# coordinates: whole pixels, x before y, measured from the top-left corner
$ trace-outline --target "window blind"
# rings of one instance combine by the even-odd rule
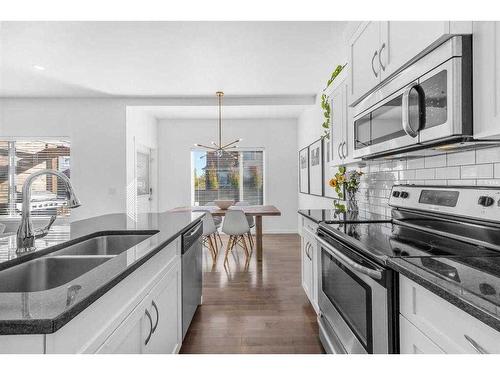
[[[0,216],[16,216],[20,213],[22,201],[22,186],[30,174],[46,169],[54,169],[70,177],[70,142],[63,140],[24,140],[0,140]],[[57,177],[44,175],[37,178],[32,184],[30,205],[34,216],[44,216],[55,215],[64,216],[69,215],[69,211],[66,207],[66,192],[62,183]]]

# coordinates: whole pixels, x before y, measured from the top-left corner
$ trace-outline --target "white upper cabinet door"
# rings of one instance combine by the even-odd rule
[[[473,76],[474,120],[474,137],[478,139],[497,138],[500,134],[500,26],[500,22],[481,22],[473,22]]]
[[[333,166],[338,165],[343,163],[342,152],[344,137],[345,124],[346,120],[344,115],[346,106],[343,86],[339,86],[330,94],[331,114],[331,125],[330,140],[332,143],[332,161],[330,165]]]
[[[381,42],[379,47],[379,51],[381,74],[382,81],[389,76],[405,64],[414,58],[426,49],[446,36],[449,32],[449,28],[450,22],[442,21],[384,21],[381,26]]]
[[[380,66],[378,56],[380,45],[380,26],[381,22],[363,22],[354,34],[349,43],[351,75],[350,90],[352,102],[354,102],[373,88],[380,82]]]

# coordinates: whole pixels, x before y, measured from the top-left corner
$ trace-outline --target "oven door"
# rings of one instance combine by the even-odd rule
[[[339,242],[329,237],[329,243],[322,239],[318,239],[320,259],[319,298],[320,315],[319,319],[320,329],[320,338],[326,351],[332,353],[389,353],[388,306],[388,292],[383,283],[386,276],[384,270],[358,255]]]
[[[389,96],[372,108],[365,112],[360,114],[354,118],[354,156],[358,158],[400,148],[416,145],[418,142],[418,132],[420,125],[420,116],[419,99],[417,91],[418,82],[416,81],[398,90]]]
[[[423,121],[420,129],[419,138],[420,143],[424,143],[457,136],[472,135],[470,130],[467,129],[468,114],[463,119],[463,100],[469,100],[463,95],[467,93],[467,88],[464,88],[462,82],[462,60],[459,56],[451,59],[423,76],[419,78],[418,86],[423,106]]]

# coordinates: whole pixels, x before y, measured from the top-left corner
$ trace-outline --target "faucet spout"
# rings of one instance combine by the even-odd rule
[[[30,203],[31,199],[31,185],[36,178],[42,175],[54,175],[62,180],[66,190],[67,200],[67,204],[69,208],[78,208],[81,204],[75,193],[70,181],[68,177],[62,173],[58,171],[47,169],[31,174],[24,182],[22,190],[22,212],[21,223],[17,232],[17,252],[20,253],[30,251],[34,249],[34,245],[35,239],[46,236],[57,216],[52,216],[49,222],[45,227],[37,229],[33,229],[33,225],[31,219]]]

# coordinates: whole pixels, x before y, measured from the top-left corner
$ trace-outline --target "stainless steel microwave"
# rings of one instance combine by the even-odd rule
[[[403,152],[434,145],[468,141],[472,139],[472,36],[456,36],[449,39],[438,47],[401,71],[354,107],[354,158],[371,158]]]

